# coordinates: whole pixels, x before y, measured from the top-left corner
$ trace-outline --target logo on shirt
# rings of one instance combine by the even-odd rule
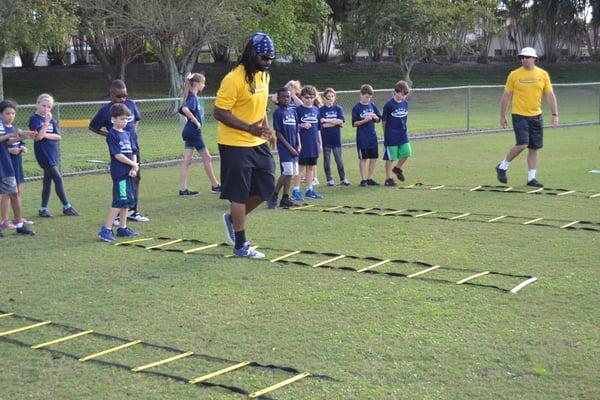
[[[119,140],[119,146],[122,153],[132,153],[132,151],[131,142],[128,140],[121,140],[123,139]]]
[[[361,111],[360,116],[363,119],[370,115],[374,115],[375,114],[373,109],[372,108],[368,108]]]
[[[329,119],[333,118],[337,118],[338,116],[338,115],[337,111],[326,111],[325,114],[325,118]]]
[[[316,113],[312,112],[311,112],[304,114],[301,118],[301,122],[303,123],[307,123],[315,124],[318,122],[318,118]]]
[[[529,78],[524,78],[519,80],[519,83],[525,85],[535,85],[539,83],[541,79],[540,78],[532,77],[527,77]]]
[[[283,124],[286,125],[290,125],[295,126],[296,124],[296,119],[294,115],[285,115],[283,118]]]
[[[403,108],[398,108],[393,111],[392,110],[391,116],[397,118],[401,118],[406,117],[408,113],[407,109]]]

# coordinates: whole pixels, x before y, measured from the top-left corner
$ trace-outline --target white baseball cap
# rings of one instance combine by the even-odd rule
[[[519,56],[538,58],[537,54],[535,49],[531,47],[524,47],[519,54]]]

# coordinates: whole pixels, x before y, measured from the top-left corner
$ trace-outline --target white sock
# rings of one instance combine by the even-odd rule
[[[300,187],[298,186],[294,186],[293,190],[298,191],[300,190]]]
[[[505,159],[503,159],[499,166],[500,169],[507,170],[509,168],[510,162]]]
[[[531,169],[529,170],[528,171],[528,182],[534,179],[535,179],[536,175],[536,169]]]
[[[307,191],[313,190],[313,186],[311,185],[309,186],[307,186]]]

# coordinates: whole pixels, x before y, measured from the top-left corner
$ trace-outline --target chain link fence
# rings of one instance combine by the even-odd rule
[[[409,98],[410,109],[408,123],[411,139],[425,138],[499,131],[500,98],[504,87],[500,85],[483,86],[464,86],[426,89],[413,89]],[[110,161],[104,138],[88,130],[89,121],[105,102],[56,103],[53,112],[54,118],[59,120],[63,136],[61,143],[61,168],[65,174],[105,172]],[[180,135],[185,120],[176,112],[182,101],[179,97],[159,99],[135,99],[142,116],[138,131],[141,153],[141,160],[144,165],[166,165],[178,162],[183,155],[183,143]],[[558,100],[561,126],[600,124],[600,82],[572,84],[554,84],[554,89]],[[337,91],[337,103],[344,109],[346,120],[342,133],[344,144],[351,145],[355,139],[355,129],[351,125],[351,109],[359,100],[359,91]],[[205,111],[205,120],[203,135],[209,151],[217,154],[216,135],[216,122],[213,117],[214,97],[199,97]],[[30,115],[35,111],[35,105],[19,105],[15,126],[26,129]],[[29,179],[37,179],[40,171],[31,150],[24,158],[24,170]],[[386,101],[393,95],[393,89],[376,89],[373,100],[381,112]],[[276,106],[272,102],[268,112],[270,117]],[[378,138],[383,138],[382,127],[378,125]],[[29,142],[28,147],[32,150],[33,143]],[[549,110],[543,109],[546,116]]]

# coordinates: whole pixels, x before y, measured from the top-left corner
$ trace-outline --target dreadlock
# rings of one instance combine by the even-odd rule
[[[250,39],[246,45],[242,54],[239,64],[243,65],[245,69],[245,77],[246,81],[250,87],[251,93],[255,94],[255,87],[254,78],[255,74],[259,71],[255,63],[254,58],[256,54],[253,47],[252,39]],[[266,71],[261,71],[261,78],[264,82],[269,73]]]

